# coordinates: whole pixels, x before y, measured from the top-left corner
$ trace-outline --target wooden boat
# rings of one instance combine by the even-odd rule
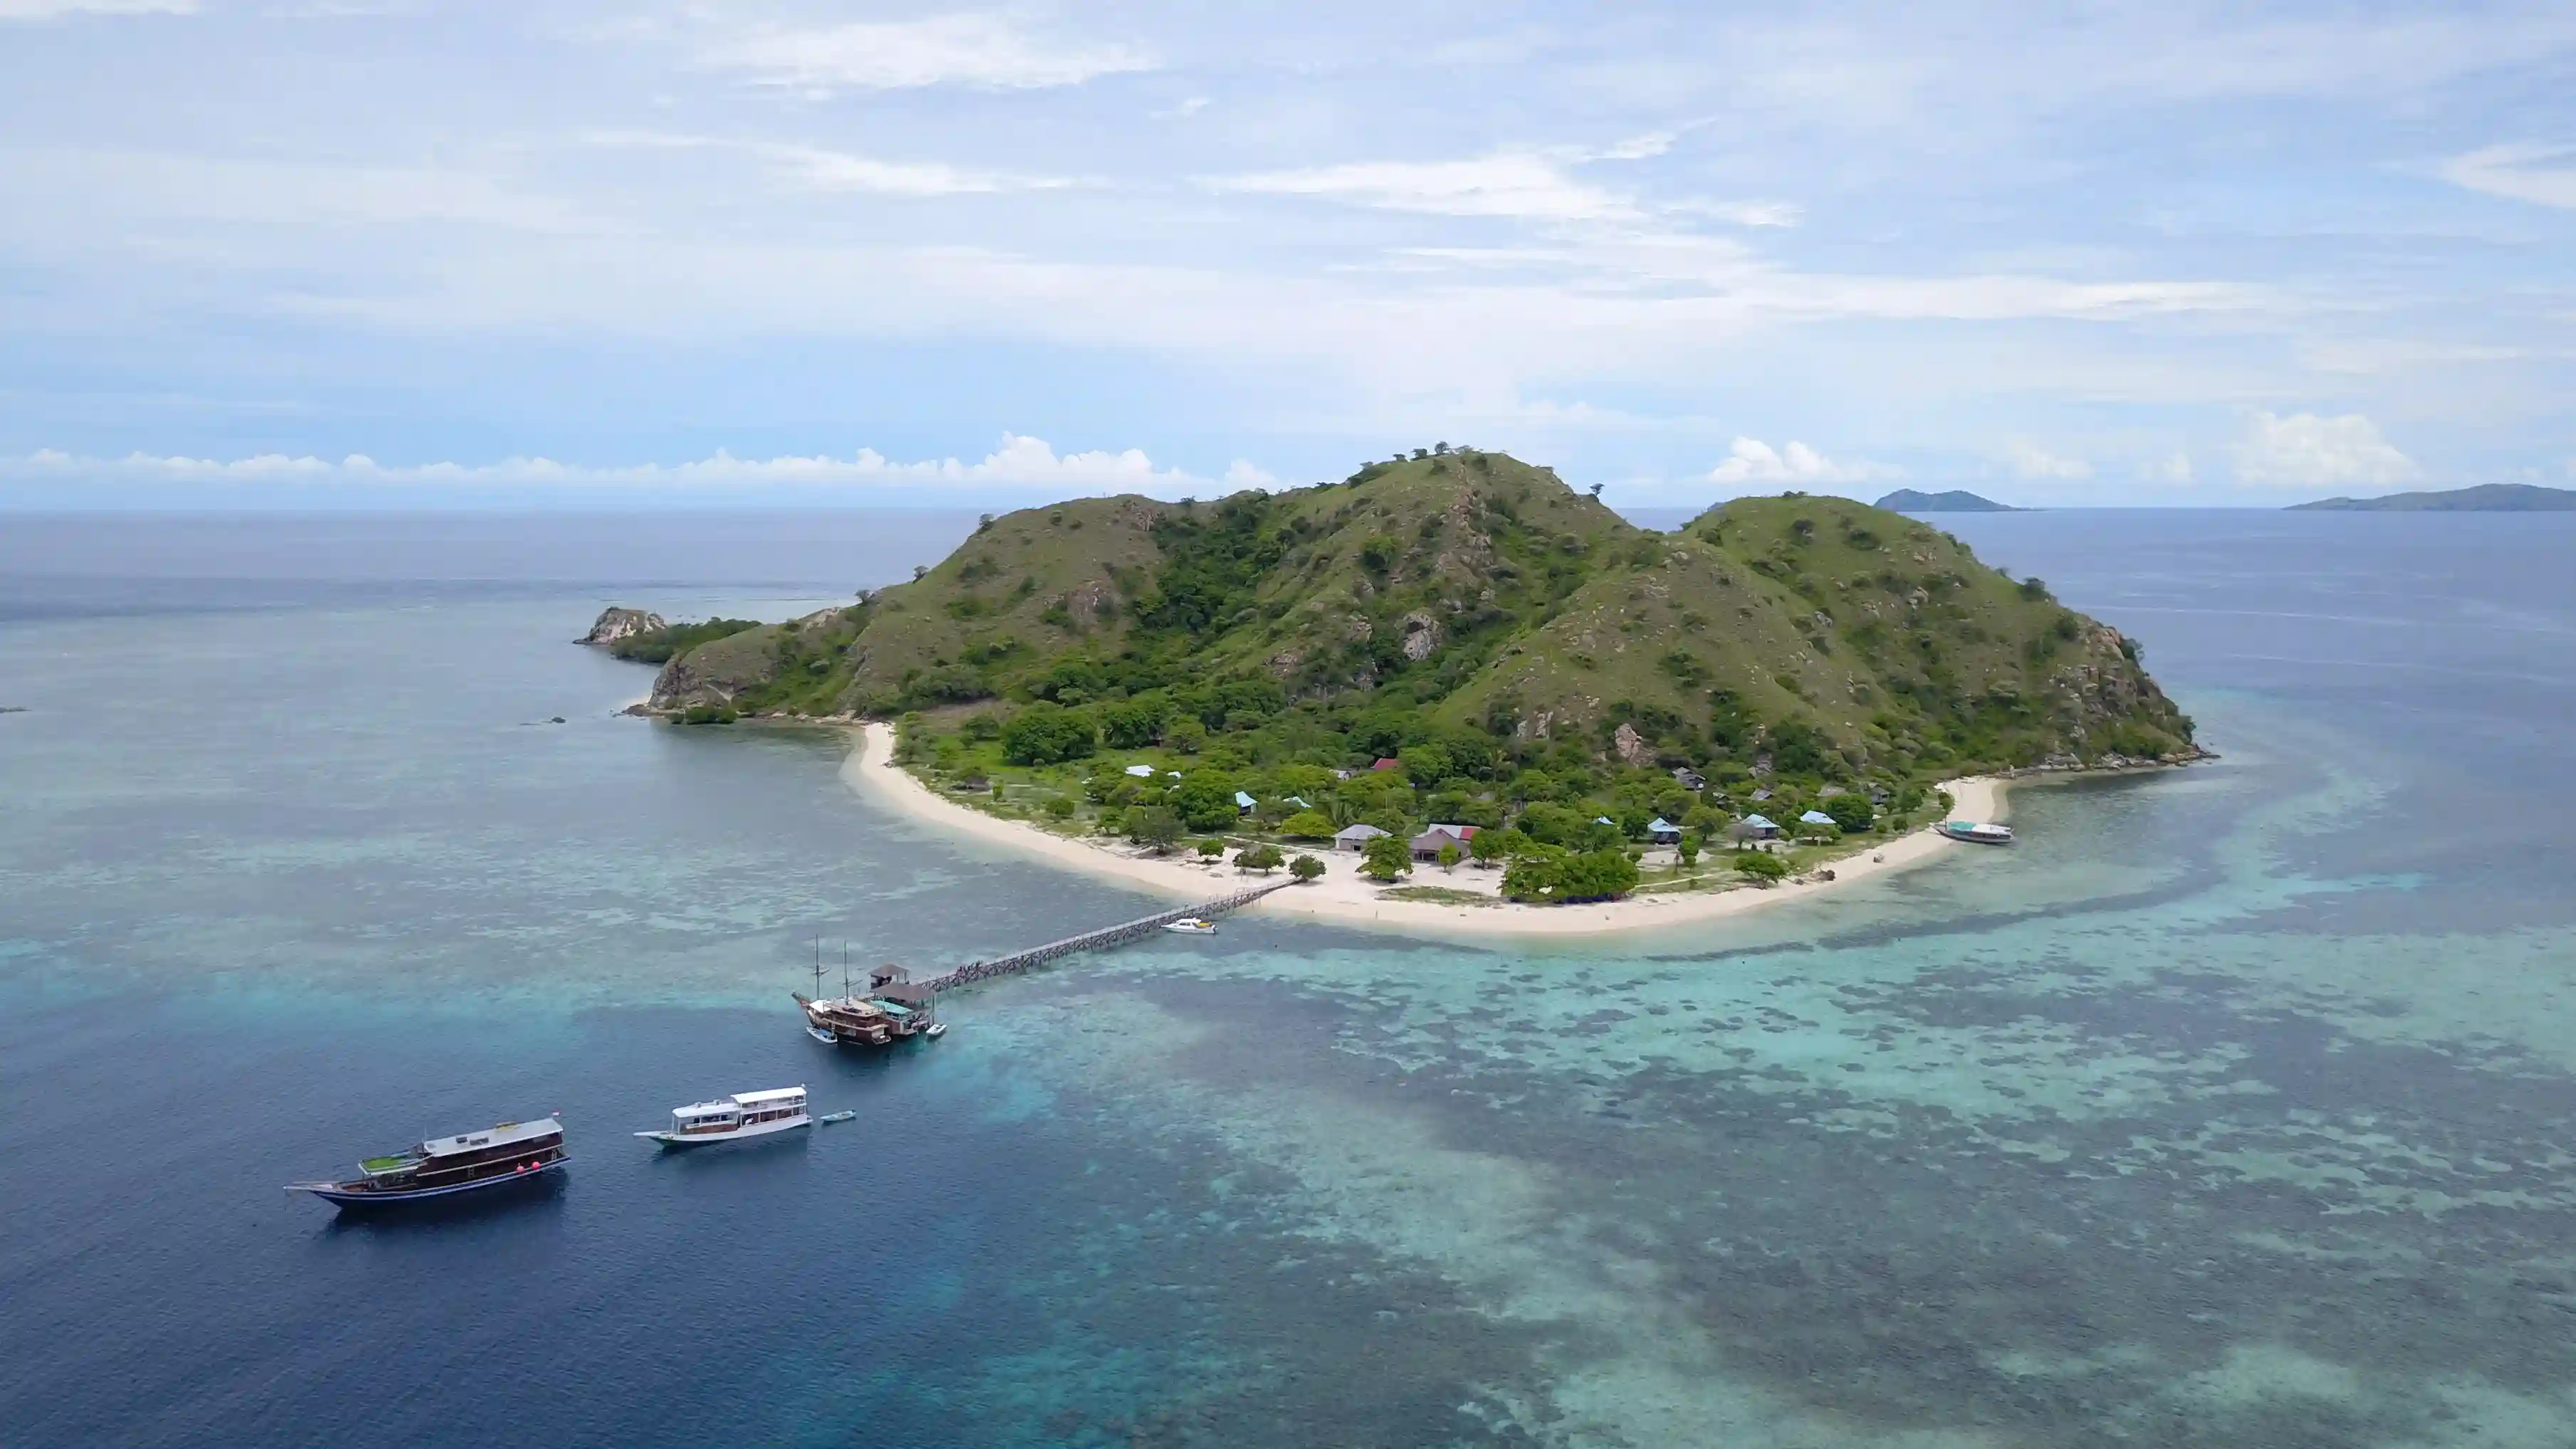
[[[1938,832],[1951,839],[1971,843],[1994,845],[2010,845],[2014,839],[2014,833],[2007,826],[1960,820],[1944,821],[1937,828]]]
[[[287,1191],[309,1193],[344,1208],[394,1205],[446,1198],[528,1182],[560,1169],[567,1161],[560,1122],[551,1117],[528,1122],[504,1122],[484,1131],[428,1140],[403,1151],[360,1161],[360,1179],[288,1183]]]
[[[740,1093],[672,1109],[673,1126],[667,1130],[638,1132],[634,1135],[671,1148],[692,1148],[711,1144],[771,1136],[809,1126],[806,1088],[801,1086]]]
[[[838,998],[820,998],[822,974],[819,959],[815,968],[818,996],[790,993],[806,1016],[806,1033],[820,1043],[887,1047],[917,1036],[934,1040],[944,1034],[945,1026],[936,1019],[936,993],[911,983],[905,969],[888,963],[869,972],[870,989],[864,994],[851,988],[845,964],[844,995]]]

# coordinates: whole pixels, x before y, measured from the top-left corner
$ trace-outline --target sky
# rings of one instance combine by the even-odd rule
[[[421,0],[0,0],[0,507],[1009,503],[1130,489],[1172,498],[1309,483],[1436,442],[1512,451],[1626,506],[1692,506],[1743,493],[1966,487],[2020,504],[2243,506],[2498,481],[2576,482],[2576,5],[1912,4],[1837,7],[1310,0],[1299,6],[1135,3],[977,8],[822,3],[442,4]]]

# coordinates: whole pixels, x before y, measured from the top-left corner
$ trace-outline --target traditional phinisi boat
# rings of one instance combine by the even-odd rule
[[[827,1044],[885,1047],[916,1037],[935,1040],[947,1030],[936,1018],[936,994],[910,982],[907,971],[888,963],[869,972],[870,990],[864,994],[851,989],[845,970],[844,995],[838,998],[820,998],[820,966],[817,970],[818,997],[791,994],[805,1014],[808,1035]]]
[[[360,1161],[361,1178],[287,1184],[287,1191],[309,1193],[346,1208],[416,1202],[528,1182],[557,1170],[567,1161],[560,1122],[551,1117],[528,1122],[504,1122],[484,1131],[426,1140],[404,1151]]]
[[[807,1088],[800,1086],[741,1093],[673,1108],[671,1129],[638,1132],[634,1135],[671,1147],[687,1148],[723,1142],[766,1137],[809,1126]]]

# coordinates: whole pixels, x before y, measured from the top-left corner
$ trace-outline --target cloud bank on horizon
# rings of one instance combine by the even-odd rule
[[[2330,492],[2576,477],[2576,12],[2500,5],[2108,5],[2042,13],[1956,3],[1862,5],[1795,17],[1754,5],[1392,7],[1335,0],[1256,17],[1187,5],[947,7],[748,0],[636,5],[271,4],[214,0],[0,0],[0,507],[279,487],[553,497],[617,487],[666,498],[776,493],[970,503],[1038,488],[1182,494],[1323,478],[1436,439],[1515,451],[1632,504],[1695,504],[1732,493],[1986,484],[2029,502],[2279,503]]]

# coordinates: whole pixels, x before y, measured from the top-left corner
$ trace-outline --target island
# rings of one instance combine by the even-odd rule
[[[2456,512],[2543,512],[2576,511],[2576,491],[2528,484],[2486,484],[2452,490],[2407,492],[2368,498],[2336,497],[2290,506],[2289,511]]]
[[[1908,514],[1946,512],[1989,513],[2029,511],[1988,499],[1974,493],[1962,490],[1927,493],[1911,489],[1899,489],[1880,498],[1875,505],[1879,509]]]
[[[2039,579],[2010,580],[1934,527],[1845,499],[1797,494],[1731,500],[1667,534],[1638,528],[1550,471],[1496,452],[1438,449],[1364,467],[1336,484],[1168,503],[1135,496],[1082,499],[987,518],[945,561],[847,605],[777,624],[670,624],[615,641],[632,658],[671,649],[640,712],[699,727],[756,719],[860,727],[846,778],[938,828],[1179,893],[1211,894],[1210,879],[1289,873],[1311,881],[1260,906],[1378,924],[1541,934],[1677,924],[1930,858],[1950,848],[1926,826],[2003,814],[1998,780],[2028,770],[2133,769],[2200,759],[2192,724],[2147,675],[2134,641],[2060,604]]]

